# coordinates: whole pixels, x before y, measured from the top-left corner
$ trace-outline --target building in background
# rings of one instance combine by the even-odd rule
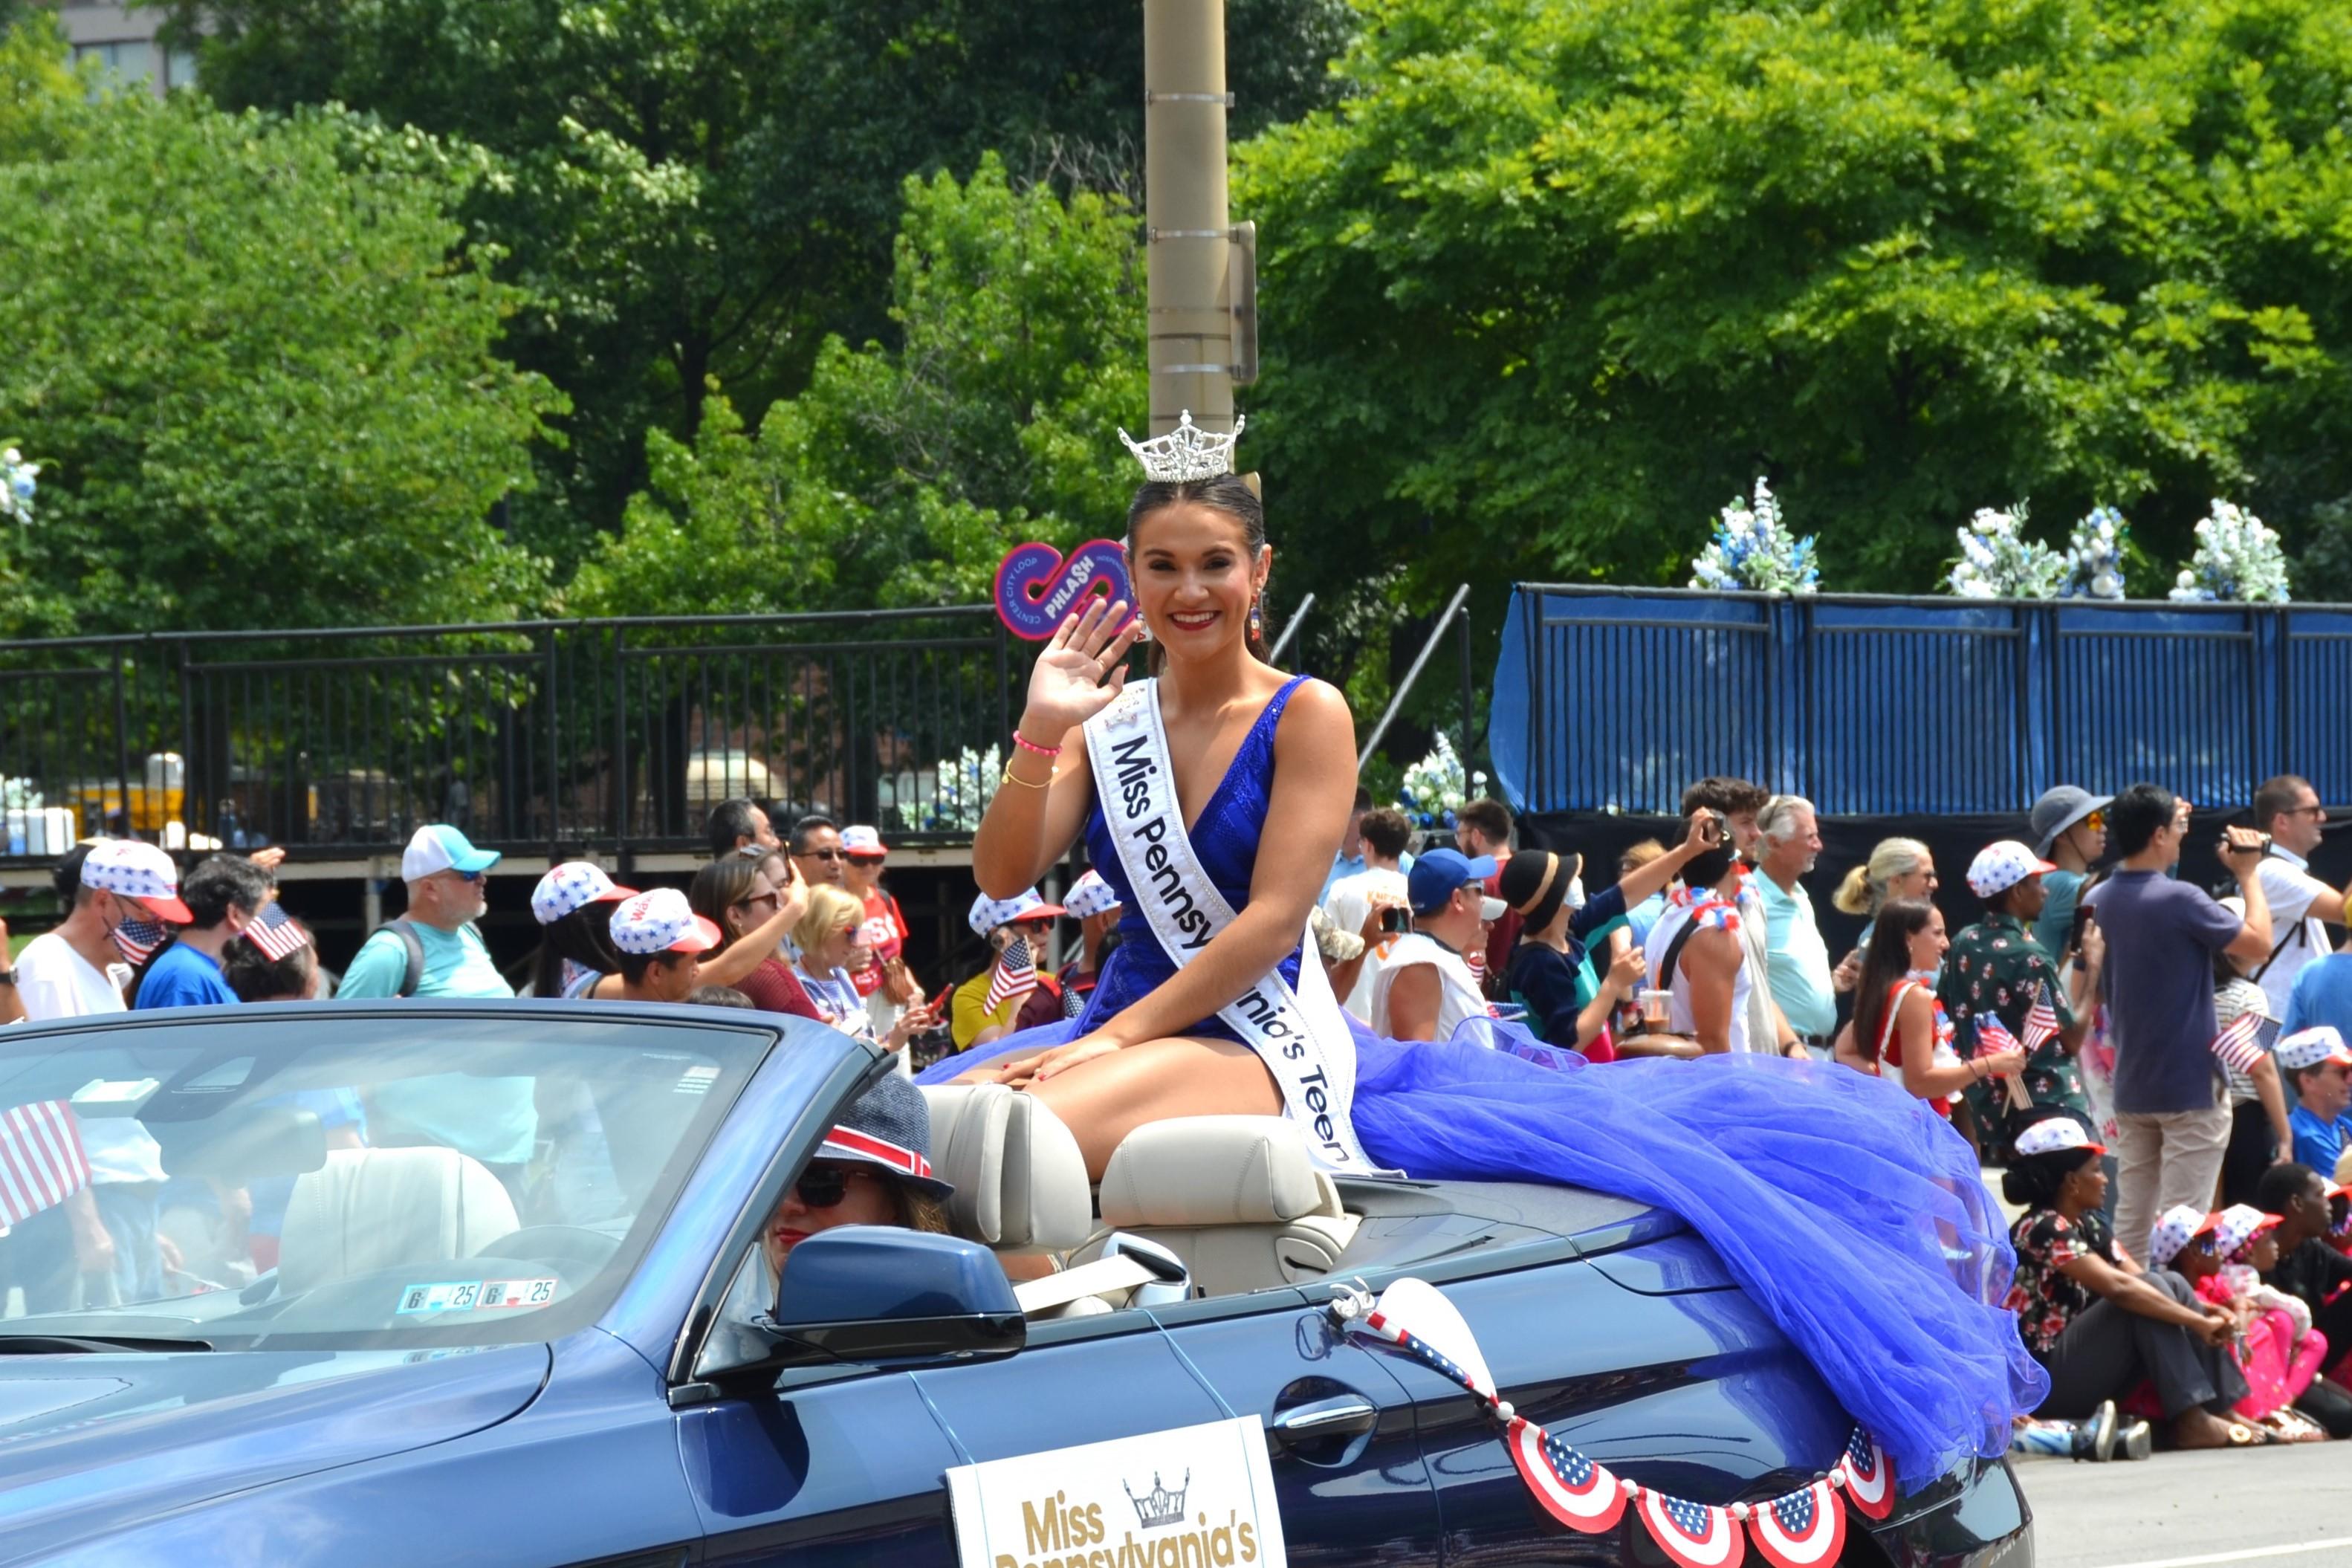
[[[196,77],[193,54],[167,51],[154,37],[164,18],[160,10],[89,0],[60,0],[56,7],[63,32],[70,43],[77,61],[93,57],[124,82],[143,81],[158,98],[175,88],[194,86]]]

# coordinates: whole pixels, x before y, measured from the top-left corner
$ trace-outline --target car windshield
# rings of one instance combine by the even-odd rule
[[[216,1350],[465,1346],[544,1340],[591,1323],[627,1279],[726,1109],[773,1040],[768,1029],[637,1017],[283,1007],[180,1022],[137,1021],[47,1035],[0,1032],[0,1352],[11,1339],[200,1341]]]

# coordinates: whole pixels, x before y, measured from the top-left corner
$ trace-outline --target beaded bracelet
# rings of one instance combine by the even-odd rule
[[[1058,745],[1049,747],[1039,744],[1028,739],[1016,729],[1013,733],[1012,738],[1014,743],[1020,750],[1049,759],[1059,756],[1062,748]]]

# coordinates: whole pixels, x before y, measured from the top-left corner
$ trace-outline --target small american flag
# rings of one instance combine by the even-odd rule
[[[263,905],[252,924],[247,927],[244,934],[271,962],[281,962],[311,942],[311,934],[301,923],[294,920],[278,902],[273,900]]]
[[[1037,984],[1037,976],[1030,948],[1024,938],[1016,936],[1005,948],[992,973],[982,1011],[992,1014],[1008,1001],[1025,997]]]
[[[0,1220],[12,1226],[68,1198],[89,1184],[90,1173],[74,1116],[65,1100],[50,1100],[16,1106],[0,1112]]]
[[[169,936],[171,928],[161,922],[137,919],[125,919],[119,923],[112,933],[112,939],[128,962],[134,966],[145,963]]]
[[[2022,1023],[2022,1048],[2030,1054],[2057,1037],[2062,1032],[2060,1023],[2049,999],[2047,984],[2038,987],[2034,1004]]]
[[[1978,1015],[1975,1021],[1976,1052],[1980,1056],[2003,1052],[2026,1050],[1994,1013],[1987,1011]],[[2021,1110],[2029,1109],[2032,1101],[2019,1075],[2002,1074],[2001,1079],[2011,1108]],[[2030,1014],[2025,1025],[2030,1032],[2033,1026],[2033,1018]]]
[[[2260,1039],[2261,1029],[2266,1016],[2257,1010],[2250,1009],[2242,1013],[2216,1036],[2210,1045],[2211,1052],[2228,1068],[2242,1074],[2250,1072],[2264,1055]]]

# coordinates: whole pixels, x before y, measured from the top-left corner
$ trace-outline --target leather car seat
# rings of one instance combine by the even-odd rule
[[[280,1291],[293,1294],[333,1280],[398,1266],[466,1258],[519,1228],[516,1209],[504,1185],[479,1162],[444,1146],[331,1151],[324,1166],[296,1179],[282,1226],[278,1269]]]
[[[943,1085],[921,1089],[930,1113],[934,1173],[955,1187],[948,1205],[952,1231],[1002,1253],[1026,1255],[1065,1251],[1084,1242],[1093,1230],[1091,1190],[1084,1160],[1073,1135],[1051,1110],[1035,1098],[1002,1085]]]
[[[1210,1297],[1291,1284],[1322,1276],[1333,1268],[1361,1222],[1346,1212],[1331,1178],[1314,1168],[1297,1125],[1281,1117],[1223,1115],[1191,1117],[1146,1123],[1129,1134],[1113,1152],[1099,1190],[1102,1229],[1129,1232],[1162,1245],[1186,1261],[1193,1284]]]

